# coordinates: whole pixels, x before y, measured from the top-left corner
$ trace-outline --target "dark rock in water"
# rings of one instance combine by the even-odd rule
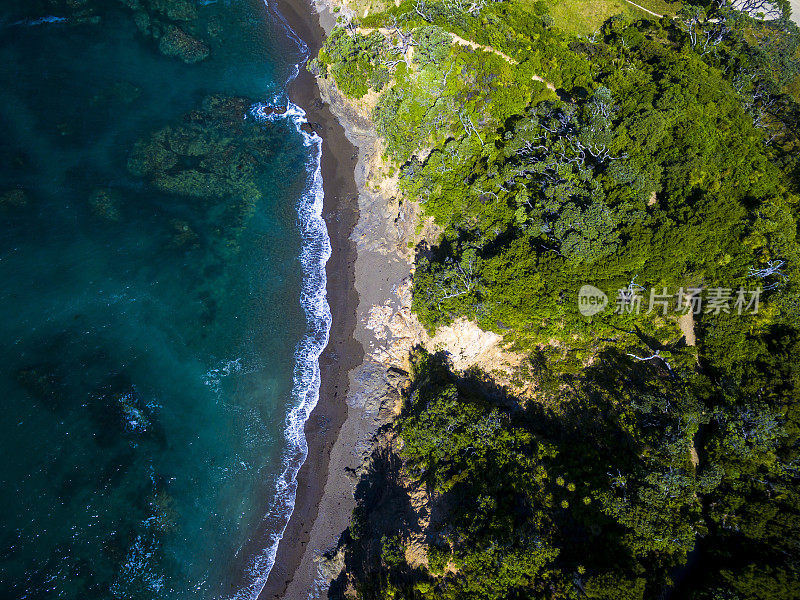
[[[270,122],[267,119],[274,114],[282,115],[286,113],[286,108],[281,108],[262,104],[257,106],[253,112],[254,116],[258,119],[264,123]]]
[[[143,404],[135,387],[126,381],[124,377],[116,377],[112,382],[93,395],[88,405],[90,419],[95,423],[95,441],[102,447],[107,448],[119,443],[120,438],[126,438],[137,437],[150,432],[152,424],[148,414],[149,410]]]
[[[210,50],[206,44],[188,34],[178,27],[174,26],[170,26],[167,31],[161,38],[159,42],[159,49],[164,55],[169,56],[177,57],[189,65],[203,60],[209,56]]]

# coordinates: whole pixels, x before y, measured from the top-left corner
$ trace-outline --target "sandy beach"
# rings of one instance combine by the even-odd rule
[[[310,125],[323,139],[322,167],[325,193],[323,215],[327,225],[332,247],[332,255],[327,264],[327,295],[333,316],[329,344],[320,358],[322,380],[319,401],[305,427],[309,454],[298,475],[298,490],[293,514],[287,526],[269,579],[260,598],[284,597],[287,582],[291,581],[308,542],[311,525],[315,520],[326,477],[331,449],[348,414],[344,400],[348,385],[348,372],[362,361],[363,353],[360,345],[353,338],[357,300],[354,284],[355,249],[349,238],[358,217],[355,182],[353,176],[355,149],[347,140],[341,127],[321,101],[313,76],[303,68],[289,90],[291,99],[306,111]],[[308,44],[310,57],[316,56],[323,39],[323,31],[313,17],[310,6],[304,6],[301,0],[280,2],[277,7],[298,35]]]
[[[329,580],[337,573],[320,556],[336,548],[341,533],[347,528],[355,504],[353,493],[360,469],[370,456],[371,440],[380,425],[392,417],[396,395],[390,392],[399,384],[388,375],[386,365],[377,360],[388,340],[376,338],[374,331],[367,327],[372,307],[390,302],[401,305],[397,292],[410,277],[411,255],[406,246],[412,219],[402,227],[396,227],[397,211],[380,191],[371,191],[367,183],[380,153],[372,124],[330,95],[330,89],[321,91],[312,75],[304,68],[289,90],[292,100],[306,110],[311,127],[324,138],[322,161],[325,195],[323,214],[331,237],[332,255],[327,264],[328,296],[333,318],[329,344],[320,359],[322,379],[320,399],[305,427],[309,448],[309,455],[299,473],[296,503],[261,599],[326,597]],[[310,58],[315,56],[336,20],[326,7],[316,7],[306,0],[280,0],[276,6],[298,36],[308,44]]]

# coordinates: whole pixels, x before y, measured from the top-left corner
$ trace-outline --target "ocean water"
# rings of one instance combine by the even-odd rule
[[[318,357],[327,340],[330,317],[325,297],[324,263],[331,251],[321,214],[320,139],[303,131],[304,112],[287,101],[285,90],[306,51],[273,8],[257,0],[1,0],[0,5],[0,343],[0,485],[5,503],[0,511],[0,598],[254,598],[262,587],[294,499],[294,477],[307,451],[301,428],[316,400],[319,383]]]

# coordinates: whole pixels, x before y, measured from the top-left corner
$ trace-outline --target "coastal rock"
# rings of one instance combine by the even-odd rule
[[[315,560],[318,566],[318,573],[327,580],[332,580],[336,578],[343,569],[345,565],[345,546],[340,546],[332,551],[319,556]]]
[[[354,393],[348,395],[348,404],[353,407],[361,409],[368,412],[376,414],[380,408],[381,400],[387,388],[386,373],[386,369],[378,363],[372,362],[366,362],[357,369],[355,377],[358,386]]]

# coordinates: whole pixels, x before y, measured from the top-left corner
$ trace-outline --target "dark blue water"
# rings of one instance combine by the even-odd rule
[[[318,218],[317,142],[297,129],[303,113],[257,118],[258,102],[286,102],[281,94],[303,52],[273,12],[259,0],[46,0],[0,3],[0,434],[2,507],[0,511],[0,598],[208,598],[253,595],[271,564],[271,552],[293,498],[292,475],[303,455],[303,440],[294,439],[313,401],[318,375],[315,359],[327,335],[322,276],[327,240]]]

